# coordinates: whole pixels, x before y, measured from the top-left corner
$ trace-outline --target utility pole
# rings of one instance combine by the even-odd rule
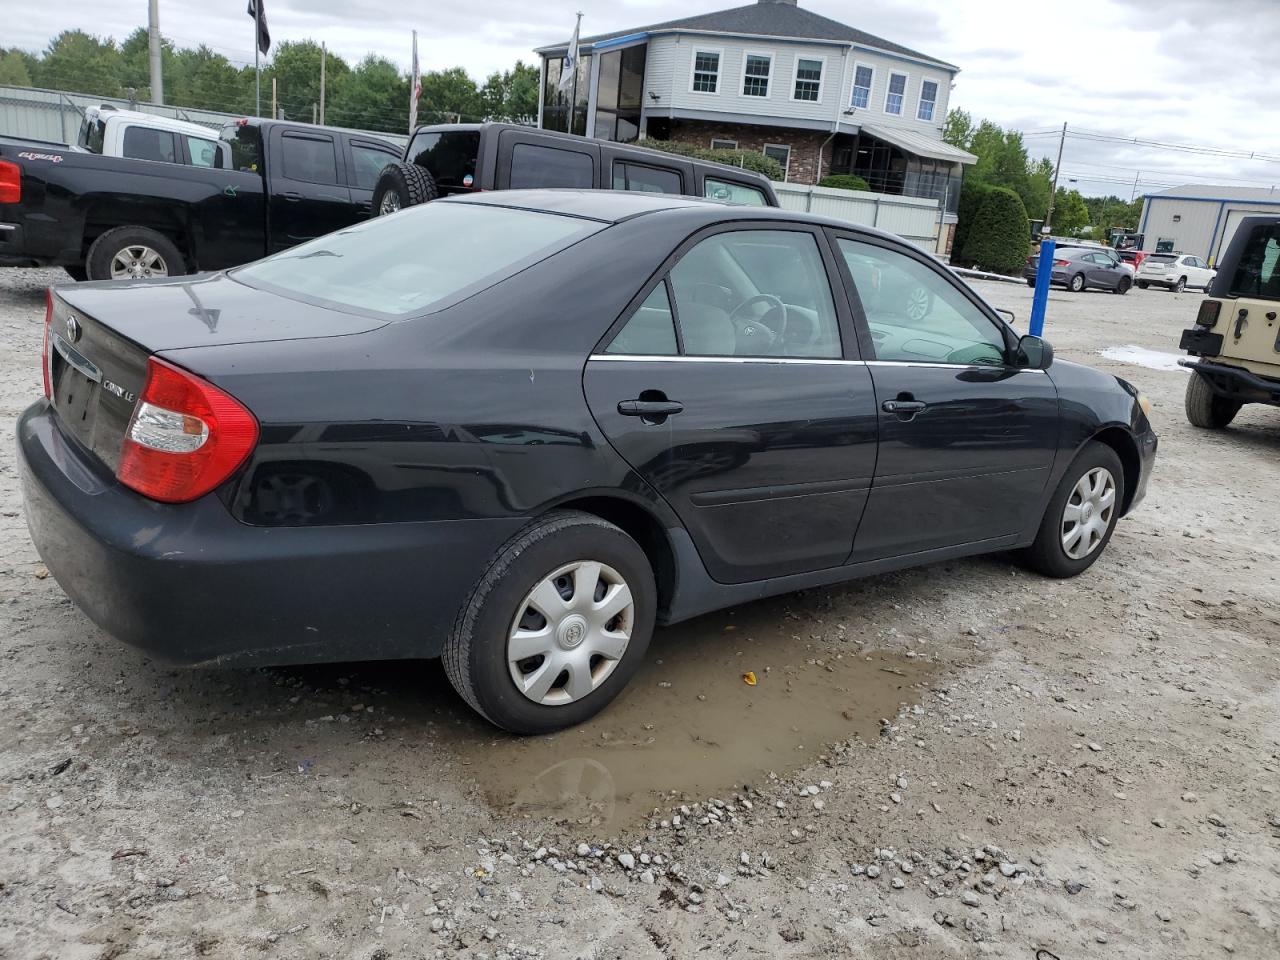
[[[1056,199],[1056,193],[1060,171],[1068,123],[1064,122],[1061,135],[1051,192],[1044,222],[1041,231],[1042,235],[1050,233],[1052,217]]]
[[[327,53],[325,44],[322,41],[321,50],[321,67],[319,97],[319,123],[324,126],[325,120],[325,104],[326,82],[326,55]]]
[[[164,105],[161,50],[161,39],[159,27],[158,0],[149,0],[149,25],[148,29],[151,102]]]
[[[255,2],[253,11],[255,22],[255,37],[254,41],[255,49],[255,112],[257,117],[261,117],[261,69],[260,65],[261,31],[261,4]]]
[[[278,112],[277,87],[277,79],[274,75],[272,78],[272,100],[271,117],[274,119],[279,119]]]
[[[1140,170],[1136,172],[1135,177],[1133,189],[1131,193],[1131,198],[1130,203],[1132,203],[1136,197],[1136,193],[1138,186],[1140,174]]]

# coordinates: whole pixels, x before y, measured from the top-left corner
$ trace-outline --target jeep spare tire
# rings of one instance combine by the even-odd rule
[[[428,171],[414,164],[397,160],[385,166],[379,175],[372,198],[373,212],[377,216],[393,213],[403,208],[435,200],[439,195],[435,180]]]

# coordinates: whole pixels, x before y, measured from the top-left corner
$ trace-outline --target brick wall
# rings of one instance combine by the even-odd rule
[[[677,119],[672,122],[671,140],[710,149],[712,139],[736,140],[740,150],[762,151],[765,143],[791,146],[791,152],[787,175],[787,182],[808,185],[817,183],[818,153],[828,136],[828,132],[788,128],[694,120]],[[828,143],[823,154],[822,171],[824,176],[830,172],[831,147]]]

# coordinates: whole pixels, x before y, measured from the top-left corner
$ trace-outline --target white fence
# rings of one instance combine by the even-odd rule
[[[244,116],[213,111],[129,101],[124,99],[12,86],[0,86],[0,135],[70,144],[76,140],[85,108],[104,104],[203,124],[215,129]],[[402,147],[407,143],[407,136],[380,132],[369,132],[378,137]]]
[[[915,243],[931,252],[935,252],[939,234],[939,204],[937,200],[783,183],[773,183],[781,207],[789,210],[809,212],[859,225],[876,227]]]

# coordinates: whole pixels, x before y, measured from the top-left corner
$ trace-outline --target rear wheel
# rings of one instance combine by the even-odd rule
[[[1222,429],[1229,425],[1242,407],[1242,402],[1218,396],[1213,390],[1209,382],[1202,374],[1193,370],[1188,381],[1184,403],[1187,418],[1192,425],[1207,429]]]
[[[85,266],[87,278],[91,280],[118,280],[183,275],[188,272],[185,262],[176,245],[167,237],[149,228],[137,226],[123,226],[107,231],[97,238],[89,248]]]
[[[504,546],[473,590],[441,652],[444,669],[454,687],[470,706],[500,728],[525,735],[546,733],[581,723],[599,712],[620,692],[641,664],[653,630],[657,599],[653,573],[644,551],[621,529],[591,514],[559,510],[529,525]]]
[[[1082,292],[1085,288],[1085,278],[1083,273],[1077,273],[1071,277],[1068,286],[1072,292]]]
[[[1142,290],[1148,289],[1149,285],[1147,281],[1138,281],[1136,285],[1140,289],[1144,289]]]
[[[1036,281],[1032,279],[1028,279],[1026,282],[1028,286],[1034,288],[1036,285]]]
[[[1186,287],[1186,278],[1181,276],[1172,288],[1173,292],[1180,293],[1184,291]]]
[[[372,200],[374,214],[378,216],[390,214],[407,207],[431,201],[439,197],[438,188],[431,174],[423,168],[411,163],[396,161],[385,166],[378,177]]]
[[[1094,563],[1108,544],[1119,516],[1124,480],[1123,467],[1116,452],[1102,442],[1090,441],[1082,449],[1064,475],[1047,508],[1035,541],[1024,553],[1024,559],[1030,567],[1050,577],[1063,578],[1076,576]]]

